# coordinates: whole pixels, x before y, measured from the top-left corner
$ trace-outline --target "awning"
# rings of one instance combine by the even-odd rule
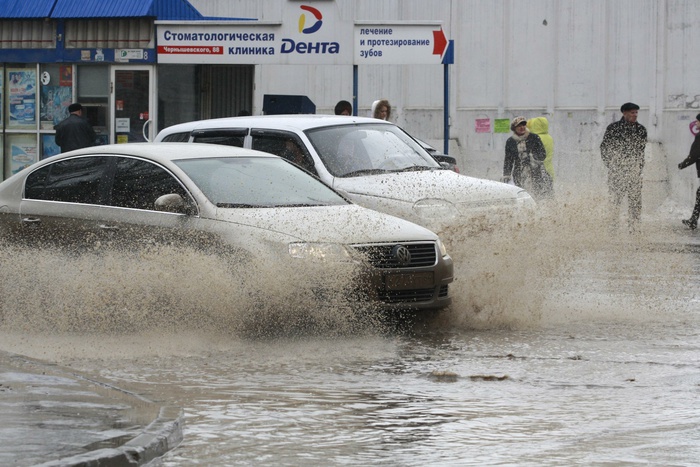
[[[186,0],[0,0],[0,19],[38,19],[43,18],[66,19],[82,19],[139,18],[150,17],[156,20],[170,20],[177,21],[215,19],[213,18],[205,18]]]
[[[202,15],[186,0],[118,0],[114,1],[98,0],[55,0],[55,6],[50,18],[70,19],[89,18],[109,18],[152,17],[158,20],[202,20]]]
[[[24,0],[0,0],[0,18],[7,19],[30,19],[45,18],[49,17],[57,0],[34,0],[30,1]]]

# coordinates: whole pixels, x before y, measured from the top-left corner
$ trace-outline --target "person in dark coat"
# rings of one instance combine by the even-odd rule
[[[66,152],[95,145],[96,135],[92,127],[87,120],[82,117],[82,105],[78,103],[73,103],[68,108],[69,112],[69,116],[53,127],[56,131],[55,138],[56,144],[61,148],[61,152]]]
[[[695,163],[697,176],[700,178],[700,132],[695,137],[690,149],[689,154],[682,162],[678,164],[678,169],[683,169]],[[700,215],[700,187],[698,187],[696,194],[696,199],[693,211],[690,218],[682,220],[682,223],[689,227],[692,231],[697,228],[697,222]],[[696,128],[700,130],[700,113],[696,117]]]
[[[340,100],[336,105],[334,109],[335,116],[336,115],[352,116],[352,104],[348,101],[344,100]]]
[[[631,233],[638,232],[641,219],[642,203],[642,172],[645,160],[644,152],[647,139],[647,129],[637,121],[639,106],[629,101],[621,106],[622,118],[607,127],[600,148],[603,163],[608,170],[608,185],[611,203],[611,226],[616,229],[619,218],[619,210],[622,200],[626,195],[628,202],[628,225]]]
[[[539,136],[529,131],[527,127],[527,120],[523,117],[517,117],[512,120],[511,129],[514,134],[506,141],[505,150],[505,155],[502,181],[508,183],[512,180],[515,185],[525,189],[535,200],[553,197],[552,179],[544,168],[544,161],[546,157],[546,150]]]

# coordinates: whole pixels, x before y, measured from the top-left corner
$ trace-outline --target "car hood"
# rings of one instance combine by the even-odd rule
[[[464,203],[492,202],[500,200],[511,201],[517,198],[522,188],[494,181],[471,177],[451,171],[442,170],[392,173],[359,177],[345,178],[334,178],[333,187],[346,193],[394,199],[406,202],[413,203],[422,199],[443,199],[457,205]]]
[[[433,241],[437,239],[437,235],[425,228],[405,220],[350,204],[341,206],[324,206],[312,207],[229,209],[219,207],[216,212],[217,220],[244,225],[286,235],[298,241],[352,244],[382,242],[419,241]]]

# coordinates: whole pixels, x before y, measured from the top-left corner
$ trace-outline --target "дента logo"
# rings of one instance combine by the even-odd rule
[[[306,19],[306,15],[302,13],[299,18],[299,32],[305,34],[311,34],[317,31],[321,28],[322,24],[322,16],[321,12],[317,9],[310,6],[305,5],[301,5],[300,8],[311,13],[316,18],[316,22],[312,26],[305,28]]]

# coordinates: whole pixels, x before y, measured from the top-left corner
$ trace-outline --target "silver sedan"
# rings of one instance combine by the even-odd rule
[[[355,205],[316,178],[280,157],[252,150],[207,144],[145,143],[93,147],[62,154],[40,161],[0,183],[0,232],[4,238],[73,249],[127,248],[156,244],[187,244],[230,255],[232,262],[241,267],[251,268],[258,264],[283,264],[300,273],[300,281],[312,282],[310,290],[327,290],[336,286],[338,277],[349,278],[340,288],[354,292],[353,299],[379,304],[382,308],[435,309],[449,305],[448,285],[454,280],[452,260],[436,234],[413,223]]]

